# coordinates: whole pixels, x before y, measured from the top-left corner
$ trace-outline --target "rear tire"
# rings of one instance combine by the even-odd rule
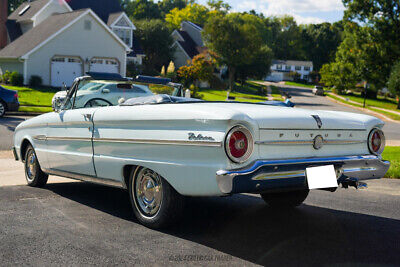
[[[271,193],[264,193],[260,194],[263,199],[268,205],[269,206],[273,208],[277,207],[280,208],[292,208],[300,205],[304,202],[307,197],[309,193],[309,189],[304,189],[306,190],[291,191],[287,192]]]
[[[27,182],[28,185],[34,187],[42,187],[47,184],[48,179],[48,175],[42,171],[35,152],[33,147],[31,146],[33,145],[28,145],[25,155],[25,175]]]
[[[0,118],[4,116],[6,113],[7,107],[6,109],[6,105],[1,99],[0,101]]]
[[[139,222],[149,228],[158,229],[167,227],[178,220],[183,213],[184,205],[184,197],[177,192],[165,179],[155,172],[147,168],[140,167],[131,171],[128,188],[130,199],[134,213]]]

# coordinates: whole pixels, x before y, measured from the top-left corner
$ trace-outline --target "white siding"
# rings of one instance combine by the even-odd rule
[[[60,5],[61,1],[56,0],[52,0],[50,4],[44,9],[39,13],[37,15],[34,22],[34,26],[36,26],[42,22],[44,20],[50,16],[55,13],[64,13],[69,11],[65,5]]]
[[[78,21],[45,45],[30,55],[28,60],[27,73],[27,80],[33,75],[37,75],[41,76],[45,85],[50,85],[51,83],[50,79],[51,59],[54,55],[69,56],[77,56],[81,57],[84,63],[84,73],[89,70],[89,62],[92,57],[115,58],[120,62],[120,74],[125,76],[126,66],[126,52],[124,47],[89,14],[87,14]],[[84,30],[85,21],[91,21],[91,30]]]
[[[19,60],[10,60],[0,59],[0,74],[2,74],[6,72],[6,71],[10,71],[11,72],[16,71],[21,74],[23,74],[23,63],[18,61]]]

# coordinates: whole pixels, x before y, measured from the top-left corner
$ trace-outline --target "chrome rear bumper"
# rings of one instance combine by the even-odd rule
[[[310,167],[328,165],[334,165],[336,170],[339,183],[349,178],[354,179],[362,180],[382,178],[386,173],[390,166],[390,162],[384,161],[379,157],[374,155],[367,155],[363,156],[355,156],[315,158],[290,159],[286,160],[259,160],[242,169],[227,171],[222,169],[216,173],[216,178],[220,191],[225,194],[236,193],[251,193],[264,192],[274,190],[292,190],[308,188],[306,177],[306,168]]]

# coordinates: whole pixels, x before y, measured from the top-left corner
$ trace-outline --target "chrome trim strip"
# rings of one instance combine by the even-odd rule
[[[218,147],[222,147],[222,142],[218,141],[197,141],[175,140],[162,140],[140,139],[126,139],[104,138],[93,138],[94,143],[95,142],[117,143],[122,143],[143,144],[149,144],[170,145],[176,145],[197,146]]]
[[[18,130],[22,129],[33,128],[42,127],[46,127],[48,126],[47,123],[42,123],[40,124],[34,124],[22,126],[23,125],[19,126],[18,125]]]
[[[81,141],[90,142],[93,140],[89,137],[87,138],[79,137],[47,137],[46,140],[55,141]]]
[[[120,188],[126,189],[126,188],[123,182],[115,181],[115,180],[99,178],[91,176],[73,173],[62,171],[51,169],[43,169],[44,172],[48,174],[53,175],[59,176],[72,179],[77,180],[88,182],[105,185]]]
[[[366,129],[315,129],[310,129],[304,128],[306,129],[296,128],[283,128],[285,129],[277,128],[260,128],[260,130],[266,130],[283,131],[293,131],[291,130],[304,131],[302,130],[307,131],[366,131]]]
[[[282,172],[278,172],[269,174],[261,174],[256,176],[251,179],[256,181],[274,179],[289,178],[303,176],[305,176],[305,171],[303,170],[299,170],[301,171]]]
[[[255,144],[262,145],[300,145],[313,144],[313,140],[288,140],[286,141],[256,141]],[[323,143],[326,144],[360,144],[365,143],[368,141],[366,140],[323,140]]]
[[[35,135],[37,136],[33,136],[33,140],[40,141],[46,141],[47,138],[46,135]]]

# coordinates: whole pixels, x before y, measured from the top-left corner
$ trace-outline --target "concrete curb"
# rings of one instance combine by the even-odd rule
[[[369,113],[383,120],[392,122],[396,123],[400,123],[400,122],[392,119],[382,114],[371,110],[366,108],[363,108],[348,104],[342,102],[332,98],[327,95],[326,97],[331,101],[342,105],[346,106],[362,111],[366,113]]]

